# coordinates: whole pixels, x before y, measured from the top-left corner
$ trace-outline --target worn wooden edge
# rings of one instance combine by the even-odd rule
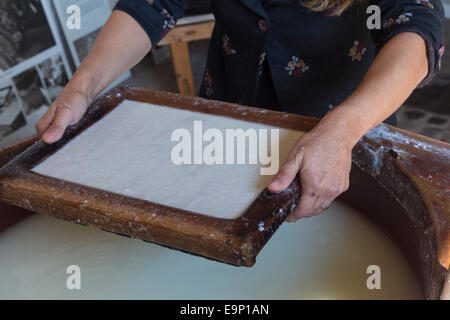
[[[441,197],[443,193],[448,195],[448,182],[449,176],[448,165],[450,157],[450,148],[448,144],[402,130],[386,125],[382,125],[364,137],[353,151],[353,160],[356,165],[369,175],[393,197],[401,206],[408,215],[415,231],[415,235],[419,244],[417,253],[422,272],[421,277],[424,283],[425,296],[429,299],[439,299],[448,271],[447,263],[449,252],[447,247],[450,213],[448,205],[448,198]],[[437,175],[436,180],[426,182],[427,177]],[[438,198],[432,206],[429,200],[430,196]],[[412,163],[411,159],[416,159]]]
[[[22,220],[28,217],[33,214],[31,211],[21,208],[17,206],[10,205],[6,203],[0,201],[0,233]],[[14,144],[3,147],[0,151],[0,168],[6,164],[10,161],[16,156],[28,148],[32,144],[38,140],[38,136],[34,136],[18,141]]]
[[[0,148],[0,167],[7,163],[8,162],[14,157],[22,152],[27,148],[33,143],[38,141],[39,139],[37,135],[32,135],[32,136],[22,139],[13,143]]]
[[[448,274],[446,263],[449,253],[444,243],[448,243],[449,219],[449,213],[445,203],[441,201],[431,206],[427,198],[434,194],[439,194],[443,188],[448,191],[448,183],[443,185],[446,175],[441,179],[441,183],[432,181],[425,188],[423,181],[413,178],[417,170],[408,162],[411,157],[421,159],[426,162],[434,159],[433,166],[439,167],[449,163],[450,156],[447,154],[450,148],[448,144],[383,124],[379,129],[363,138],[354,150],[354,165],[358,166],[366,174],[371,177],[392,195],[393,199],[399,203],[408,214],[411,221],[416,227],[416,234],[422,251],[418,253],[424,276],[425,296],[436,300],[436,292],[441,292],[444,297],[445,274]],[[292,129],[308,131],[314,127],[319,119],[249,107],[198,98],[194,98],[135,88],[118,88],[103,96],[98,102],[102,104],[109,100],[113,103],[119,103],[125,99],[147,102],[149,97],[153,99],[152,103],[166,105],[178,108],[219,115]],[[260,234],[259,246],[252,247],[253,252],[257,254],[264,244],[271,236],[270,232]],[[283,216],[273,217],[273,233],[284,220]],[[287,201],[294,205],[300,193],[292,193]],[[231,254],[233,261],[223,261],[236,265],[236,255]],[[70,213],[67,218],[72,221],[81,215],[72,216]],[[97,103],[88,109],[90,113],[97,108]],[[120,233],[121,228],[115,228],[108,231]],[[431,170],[430,166],[424,165],[421,170]],[[262,202],[255,201],[255,205],[261,205]],[[243,265],[251,266],[254,261]]]
[[[444,268],[449,269],[450,263],[450,144],[404,130],[384,125],[379,127],[367,136],[371,140],[372,145],[378,144],[377,150],[381,153],[386,150],[399,170],[409,178],[416,188],[425,204],[429,215],[432,219],[433,227],[436,236],[438,249],[438,261]]]

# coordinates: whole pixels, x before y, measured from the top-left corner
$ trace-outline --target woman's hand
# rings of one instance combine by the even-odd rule
[[[39,121],[36,125],[36,130],[43,141],[47,143],[53,143],[61,139],[67,127],[78,122],[86,111],[89,103],[89,99],[84,93],[79,90],[70,88],[68,85],[49,108],[42,118]]]
[[[405,32],[397,35],[387,42],[380,51],[357,89],[340,105],[327,114],[313,130],[302,137],[296,144],[290,153],[287,161],[268,187],[271,192],[279,192],[287,188],[299,171],[302,188],[302,196],[299,204],[287,221],[295,221],[300,218],[318,214],[332,202],[337,196],[348,188],[351,163],[351,151],[353,147],[362,136],[392,114],[407,98],[428,72],[428,63],[425,42],[421,36],[414,33]]]
[[[302,194],[300,202],[294,211],[287,219],[290,223],[302,218],[310,217],[320,213],[330,205],[332,201],[349,187],[349,175],[351,167],[351,153],[354,143],[347,142],[345,137],[346,133],[345,128],[329,127],[321,122],[311,131],[300,138],[291,150],[285,163],[280,169],[278,173],[268,186],[270,192],[280,192],[287,188],[299,172],[302,189]]]
[[[43,141],[47,143],[53,143],[59,140],[68,126],[77,122],[81,119],[91,101],[121,74],[138,63],[151,50],[151,40],[137,21],[126,13],[116,9],[111,15],[97,38],[92,49],[80,66],[62,93],[50,107],[46,113],[37,124],[36,128]]]
[[[303,217],[309,217],[321,212],[321,207],[326,208],[337,196],[348,188],[352,148],[362,136],[389,116],[403,103],[413,90],[428,73],[428,63],[425,41],[419,34],[405,32],[397,35],[387,42],[379,52],[358,88],[340,105],[327,114],[314,129],[299,140],[290,153],[286,163],[268,187],[271,192],[278,192],[286,189],[293,180],[297,172],[299,172],[302,188],[302,196],[299,204],[287,221],[294,221]]]

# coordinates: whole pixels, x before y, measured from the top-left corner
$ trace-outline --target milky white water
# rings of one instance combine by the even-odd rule
[[[125,238],[90,227],[85,227],[53,218],[46,215],[35,215],[0,234],[0,299],[11,298],[58,298],[67,299],[98,298],[169,299],[341,299],[351,298],[372,299],[409,299],[422,298],[419,285],[402,254],[384,234],[352,210],[340,203],[336,203],[322,215],[292,224],[283,224],[259,255],[253,268],[235,267],[193,256],[138,240]],[[81,267],[81,290],[66,290],[66,267],[76,264]],[[368,290],[366,286],[366,267],[375,264],[381,267],[381,290]]]
[[[225,164],[221,165],[193,164],[175,164],[171,159],[172,149],[179,143],[171,140],[172,133],[178,129],[187,129],[191,135],[191,158],[193,162],[195,136],[202,138],[202,133],[196,135],[194,131],[194,121],[202,121],[203,133],[209,128],[218,129],[223,136],[223,151],[226,146],[226,129],[241,129],[268,130],[277,128],[220,116],[216,116],[133,101],[125,101],[103,119],[76,138],[55,154],[33,169],[37,173],[129,196],[220,218],[236,218],[242,214],[271,180],[272,175],[261,175],[259,161],[255,164],[248,164],[248,154],[245,164]],[[279,129],[279,164],[284,159],[292,146],[303,133],[298,131]],[[271,141],[271,132],[267,131],[267,140]],[[204,141],[203,148],[212,143]]]

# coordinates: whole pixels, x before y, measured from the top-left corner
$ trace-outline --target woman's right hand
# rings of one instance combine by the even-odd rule
[[[61,139],[67,127],[79,121],[94,98],[123,73],[138,63],[151,50],[151,41],[147,34],[137,21],[126,13],[119,10],[114,10],[94,43],[93,47],[63,91],[49,108],[45,114],[36,125],[37,132],[43,141],[47,143],[53,143]]]
[[[68,86],[63,91],[52,104],[44,115],[35,126],[38,134],[45,143],[53,143],[61,139],[67,127],[78,122],[84,114],[89,104],[89,100],[86,94],[77,89],[73,89]]]

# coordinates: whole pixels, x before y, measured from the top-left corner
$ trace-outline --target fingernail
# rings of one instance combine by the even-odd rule
[[[285,220],[285,221],[290,223],[295,222],[296,222],[296,219],[292,217],[287,217]]]
[[[279,186],[280,182],[278,179],[274,179],[270,184],[273,186]]]
[[[47,132],[46,132],[45,136],[54,137],[58,134],[57,133],[56,131],[49,131]]]

